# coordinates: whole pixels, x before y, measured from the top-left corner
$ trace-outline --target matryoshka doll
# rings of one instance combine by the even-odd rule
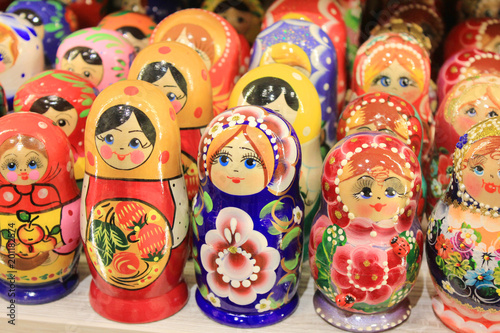
[[[456,332],[496,332],[500,319],[500,283],[498,279],[499,267],[499,234],[500,178],[500,118],[496,117],[481,122],[469,129],[457,142],[453,158],[453,175],[446,194],[440,199],[430,217],[426,245],[427,261],[437,295],[432,301],[434,312],[445,324]]]
[[[337,58],[335,49],[328,35],[317,25],[308,21],[286,19],[277,22],[268,27],[259,34],[252,49],[252,55],[249,68],[252,69],[262,65],[274,63],[285,64],[296,68],[308,77],[315,87],[320,99],[325,143],[327,147],[325,154],[335,141],[335,125],[337,117],[337,100],[336,95],[337,73]]]
[[[67,3],[68,8],[72,10],[76,14],[79,29],[94,27],[99,23],[108,12],[107,8],[109,8],[111,0],[65,0]]]
[[[17,89],[27,80],[33,76],[43,71],[44,65],[44,57],[42,41],[37,35],[32,25],[16,15],[12,14],[0,13],[0,84],[4,87],[9,106],[9,110],[12,109],[12,102]]]
[[[93,84],[72,72],[60,70],[45,71],[29,80],[17,91],[14,101],[14,111],[30,111],[42,114],[53,121],[57,126],[61,128],[68,137],[70,141],[75,162],[74,170],[76,180],[82,182],[85,171],[84,133],[87,116],[91,106],[97,95],[97,90]]]
[[[204,129],[213,118],[212,101],[212,88],[208,71],[203,61],[193,49],[186,45],[176,42],[158,42],[150,45],[140,52],[130,68],[129,79],[135,79],[149,82],[160,88],[170,101],[177,114],[177,122],[180,129],[183,172],[186,182],[189,201],[193,198],[198,190],[199,183],[197,163],[198,147]]]
[[[301,151],[299,141],[291,125],[281,116],[266,108],[255,106],[240,106],[228,110],[212,120],[200,144],[198,163],[200,174],[200,190],[193,202],[193,254],[198,287],[196,298],[199,307],[209,317],[217,322],[236,327],[261,327],[281,321],[290,315],[298,305],[297,290],[302,259],[302,229],[304,205],[299,193],[298,176],[301,160]]]
[[[335,1],[325,0],[304,1],[298,0],[280,0],[274,2],[265,13],[262,29],[263,30],[280,20],[291,19],[298,19],[311,22],[321,27],[322,30],[326,32],[334,46],[337,58],[337,110],[341,110],[344,104],[345,97],[348,83],[348,68],[346,51],[347,35],[346,25],[345,25],[339,5]]]
[[[313,222],[309,247],[309,262],[317,290],[314,297],[315,310],[324,320],[341,329],[355,332],[364,331],[378,332],[392,328],[409,318],[411,307],[407,296],[416,282],[420,266],[423,247],[423,235],[419,221],[415,214],[421,186],[421,174],[417,157],[407,145],[392,135],[366,132],[349,135],[334,146],[325,159],[322,180],[322,205]]]
[[[322,159],[321,149],[328,150],[329,146],[321,147],[320,137],[321,131],[321,112],[319,99],[314,87],[304,74],[299,70],[283,64],[272,64],[261,66],[251,70],[238,81],[230,97],[229,108],[244,105],[252,105],[263,106],[280,114],[293,126],[301,146],[303,161],[299,176],[299,187],[305,206],[304,214],[305,218],[304,229],[305,244],[307,244],[310,227],[314,216],[319,206]]]
[[[63,38],[68,35],[73,31],[70,25],[70,13],[66,11],[66,6],[59,1],[51,0],[16,0],[9,5],[6,12],[15,14],[28,21],[34,26],[37,36],[43,41],[43,45],[45,56],[45,61],[48,66],[52,68],[55,63],[57,49]]]
[[[106,15],[97,26],[104,29],[114,30],[120,32],[125,39],[134,46],[136,54],[148,45],[150,36],[156,25],[156,23],[147,15],[130,11],[121,11]]]
[[[230,94],[238,77],[240,66],[242,65],[240,57],[240,44],[238,34],[234,28],[224,19],[218,15],[208,11],[200,9],[185,9],[170,15],[157,25],[151,37],[150,42],[153,43],[161,41],[176,41],[187,45],[194,49],[200,56],[209,70],[213,91],[213,109],[215,116],[228,108],[227,107]]]
[[[76,31],[65,38],[60,45],[57,51],[57,56],[56,69],[72,71],[90,81],[100,91],[115,82],[126,79],[130,65],[135,56],[135,51],[133,46],[117,31],[94,27],[96,28],[88,28]]]
[[[163,92],[148,82],[133,80],[125,80],[114,84],[100,93],[94,102],[87,120],[85,139],[86,161],[86,173],[82,190],[81,231],[87,260],[93,279],[90,288],[90,303],[96,312],[109,319],[122,322],[135,323],[151,322],[165,318],[179,311],[187,302],[188,292],[182,274],[189,251],[187,232],[189,224],[189,206],[181,166],[180,135],[173,106]]]
[[[500,18],[500,3],[495,0],[461,0],[457,2],[457,8],[459,12],[460,19],[465,20],[472,18]]]
[[[487,74],[492,74],[500,76],[500,54],[478,50],[479,49],[465,49],[456,53],[445,61],[440,70],[437,81],[438,90],[437,90],[439,102],[441,105],[446,95],[455,84],[469,77]]]
[[[44,116],[33,113],[17,113],[4,116],[0,123],[0,288],[0,296],[5,299],[12,299],[11,285],[15,283],[15,302],[21,304],[39,304],[54,301],[71,293],[78,284],[77,265],[81,249],[79,225],[80,201],[79,191],[73,173],[73,158],[70,144],[64,132]]]
[[[453,166],[453,153],[456,144],[459,140],[460,136],[464,135],[472,126],[486,119],[499,116],[500,114],[500,77],[490,74],[484,74],[480,76],[474,76],[463,80],[452,87],[441,104],[436,116],[436,129],[437,133],[446,133],[446,135],[436,135],[435,142],[435,149],[431,165],[429,179],[430,190],[428,194],[428,212],[431,213],[433,208],[445,192],[449,184]]]

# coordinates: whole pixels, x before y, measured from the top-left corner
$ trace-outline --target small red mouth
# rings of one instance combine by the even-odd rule
[[[117,157],[119,160],[119,161],[123,161],[130,153],[128,154],[124,154],[124,155],[116,153],[117,152],[113,152]]]
[[[227,176],[227,178],[229,178],[232,182],[237,184],[241,182],[241,180],[245,179],[243,178],[235,177],[231,177]]]
[[[19,176],[20,176],[22,180],[28,180],[29,176],[28,173],[24,172],[22,173],[20,173]]]
[[[374,208],[377,212],[380,212],[382,208],[386,206],[386,204],[384,204],[378,203],[374,205],[370,205],[370,207]]]
[[[482,187],[489,193],[495,193],[498,187],[499,191],[500,191],[500,185],[496,185],[493,183],[486,183],[485,184],[484,179],[482,179]]]

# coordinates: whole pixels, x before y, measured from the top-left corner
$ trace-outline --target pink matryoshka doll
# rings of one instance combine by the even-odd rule
[[[86,173],[82,190],[81,231],[87,260],[93,279],[90,288],[90,303],[96,312],[109,319],[122,322],[135,323],[151,322],[165,318],[179,311],[187,302],[188,292],[182,274],[190,249],[187,234],[189,223],[189,207],[184,179],[181,167],[180,135],[174,108],[162,91],[148,82],[133,80],[126,80],[116,83],[102,91],[95,100],[87,120],[85,139],[86,161]]]
[[[213,117],[212,102],[212,88],[208,71],[203,61],[193,49],[186,45],[176,42],[158,42],[150,45],[140,52],[132,64],[129,73],[129,79],[135,79],[149,82],[160,88],[170,101],[177,114],[177,122],[179,126],[181,135],[181,147],[183,171],[186,182],[189,201],[195,196],[198,190],[198,170],[196,164],[199,142],[205,128]]]
[[[330,151],[325,160],[322,182],[322,205],[313,223],[309,247],[309,262],[317,290],[314,297],[315,310],[324,320],[341,329],[355,332],[364,331],[376,332],[386,330],[400,324],[409,317],[411,306],[407,297],[416,281],[421,263],[423,236],[419,220],[416,216],[417,202],[420,195],[421,175],[417,157],[409,147],[400,140],[389,134],[364,132],[350,135],[337,143]]]
[[[447,59],[457,52],[466,49],[480,49],[478,50],[500,53],[500,18],[471,18],[455,26],[446,38],[444,48],[444,57]]]
[[[42,114],[52,120],[57,126],[61,128],[68,137],[70,141],[75,162],[75,177],[77,181],[82,181],[85,170],[84,139],[84,133],[87,115],[93,102],[97,95],[97,90],[93,84],[72,72],[60,70],[47,70],[27,81],[17,92],[14,101],[14,111],[30,111]]]
[[[4,87],[10,111],[12,108],[12,104],[16,91],[26,80],[43,71],[44,65],[44,56],[42,40],[36,34],[33,26],[25,20],[14,14],[0,13],[0,46],[3,51],[0,58],[0,84]]]
[[[111,30],[99,28],[88,28],[76,31],[65,38],[60,45],[57,51],[56,69],[72,71],[86,79],[96,86],[99,91],[112,84],[127,77],[130,65],[135,55],[134,47],[129,42],[125,40],[121,33]]]
[[[209,70],[213,91],[213,110],[215,116],[225,110],[227,106],[230,94],[238,77],[240,66],[242,65],[240,57],[240,40],[236,31],[227,21],[220,16],[211,12],[200,9],[185,9],[170,15],[160,22],[155,29],[149,42],[153,43],[161,41],[176,41],[187,45],[194,49],[200,56]]]
[[[73,174],[73,158],[70,143],[63,131],[44,116],[34,113],[14,113],[1,118],[0,126],[0,296],[9,300],[9,286],[14,282],[16,304],[37,304],[51,302],[69,294],[78,284],[77,264],[79,259],[81,245],[79,227],[80,200],[79,191]]]
[[[452,176],[446,192],[440,199],[429,218],[429,225],[427,233],[426,250],[428,266],[437,295],[432,300],[433,309],[436,315],[443,323],[454,331],[462,333],[477,332],[497,332],[500,321],[500,282],[498,278],[500,270],[499,263],[500,200],[500,117],[496,117],[482,121],[471,128],[458,140],[453,156]]]
[[[499,116],[500,114],[500,76],[489,74],[482,74],[484,75],[470,77],[461,81],[452,87],[441,104],[436,116],[436,129],[437,133],[446,133],[446,135],[436,135],[434,152],[430,170],[429,181],[430,190],[428,194],[428,212],[430,213],[437,202],[445,192],[450,182],[451,171],[453,166],[453,154],[456,144],[459,140],[460,136],[464,135],[472,126],[486,119]]]
[[[446,95],[455,84],[469,77],[487,74],[492,74],[500,76],[500,54],[492,52],[487,52],[476,49],[465,49],[456,53],[445,61],[440,70],[437,81],[438,90],[437,91],[440,104],[442,103]]]
[[[338,113],[343,108],[348,82],[348,68],[346,56],[347,30],[339,6],[335,1],[325,0],[302,1],[300,0],[278,0],[273,3],[266,12],[262,26],[262,30],[270,26],[277,21],[285,19],[300,19],[311,22],[319,26],[326,32],[334,46],[336,52],[338,69],[337,72],[337,107]]]
[[[152,18],[144,14],[128,11],[120,11],[118,12],[112,13],[106,16],[99,22],[98,27],[105,29],[114,30],[120,32],[127,41],[134,46],[136,54],[149,44],[149,38],[156,25]]]

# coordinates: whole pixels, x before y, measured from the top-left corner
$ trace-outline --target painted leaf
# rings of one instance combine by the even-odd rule
[[[50,232],[49,234],[51,235],[55,235],[59,233],[60,233],[61,229],[59,225],[55,226],[54,226]]]
[[[290,283],[295,284],[297,280],[297,276],[294,274],[288,274],[281,278],[277,284],[278,285],[285,284],[283,283],[292,282]]]
[[[326,228],[323,234],[322,238],[322,242],[318,246],[315,259],[316,265],[318,269],[318,278],[316,282],[319,286],[325,289],[330,288],[330,272],[334,253],[335,253],[337,246],[341,246],[345,245],[346,241],[345,233],[342,228],[335,225],[333,225]]]
[[[208,290],[207,286],[203,284],[204,285],[199,286],[198,289],[203,297],[206,299],[208,295]]]
[[[110,235],[114,243],[116,249],[121,251],[126,250],[130,247],[129,246],[126,235],[123,232],[120,228],[114,225],[110,224],[108,224],[110,227]]]
[[[272,224],[268,229],[268,233],[272,235],[279,235],[282,233],[276,229]]]
[[[300,261],[301,255],[300,251],[295,254],[295,258],[290,260],[286,260],[284,261],[284,265],[289,271],[293,270],[297,268]]]
[[[213,207],[213,202],[210,196],[207,192],[203,192],[203,195],[206,208],[206,210],[209,214],[212,211]]]
[[[280,247],[283,249],[287,248],[290,243],[300,235],[302,230],[301,229],[301,228],[297,226],[292,229],[284,236]]]
[[[193,260],[195,271],[196,274],[201,275],[201,269],[197,261],[195,260]]]
[[[276,200],[269,203],[265,206],[262,209],[259,215],[259,216],[261,219],[265,217],[266,215],[271,214],[273,208],[275,204],[276,206],[275,211],[278,211],[282,209],[284,205],[281,201],[276,204],[276,201],[278,200]]]

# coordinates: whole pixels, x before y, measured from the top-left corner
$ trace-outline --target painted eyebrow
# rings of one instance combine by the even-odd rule
[[[130,130],[132,131],[128,131],[128,133],[132,133],[136,132],[143,133],[143,131],[141,130]]]
[[[162,87],[178,87],[175,85],[165,85]]]
[[[249,150],[253,152],[254,152],[254,150],[250,148],[244,147],[238,147],[241,149]]]
[[[17,157],[17,155],[13,153],[11,153],[7,155],[4,157],[8,157],[12,155],[12,156]]]
[[[25,156],[27,156],[31,154],[35,154],[35,155],[39,156],[38,152],[34,151],[32,151],[28,152]]]

